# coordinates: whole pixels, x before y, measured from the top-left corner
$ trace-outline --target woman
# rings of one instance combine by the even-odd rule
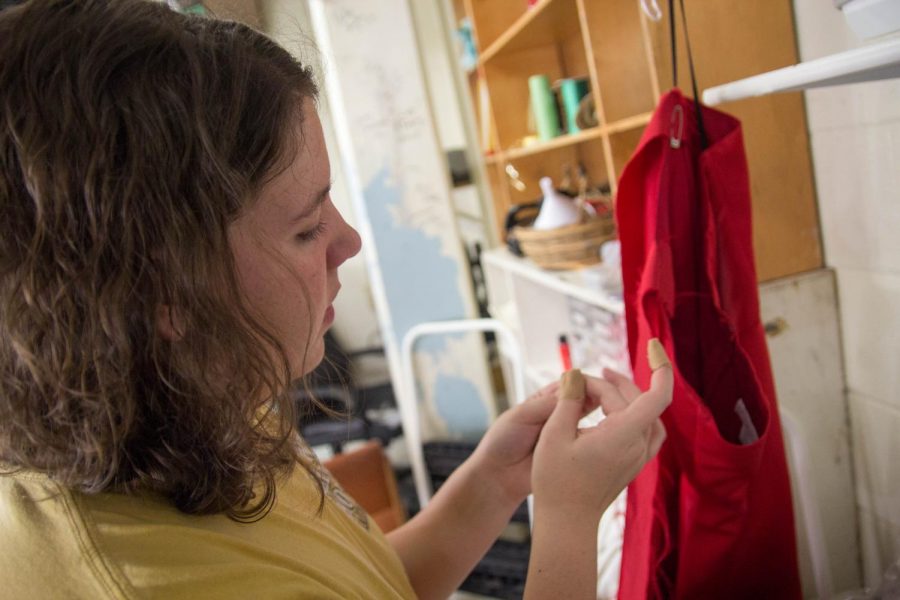
[[[602,512],[659,446],[665,434],[657,418],[671,399],[671,372],[661,368],[646,395],[619,374],[588,380],[586,397],[557,400],[556,387],[547,388],[497,420],[476,451],[414,519],[386,537],[337,487],[293,429],[297,418],[287,390],[323,359],[323,334],[335,317],[331,303],[339,289],[338,267],[361,248],[358,235],[340,216],[329,198],[330,172],[310,72],[267,38],[241,25],[179,15],[156,3],[136,0],[33,0],[0,13],[0,465],[0,578],[11,597],[146,598],[447,597],[479,560],[529,491],[535,496],[535,525],[527,595],[589,598],[594,592],[596,526]],[[592,431],[577,433],[579,416],[601,404],[610,417]]]

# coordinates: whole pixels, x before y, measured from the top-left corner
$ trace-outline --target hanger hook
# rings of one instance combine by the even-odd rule
[[[507,163],[505,167],[505,171],[508,177],[509,177],[514,188],[519,191],[524,191],[527,186],[520,178],[519,173],[515,167],[511,163]]]
[[[643,11],[649,18],[655,22],[662,20],[662,12],[658,5],[656,0],[641,0],[641,7]]]
[[[670,146],[675,149],[680,148],[683,136],[684,128],[684,114],[683,107],[679,104],[673,108],[670,119]]]

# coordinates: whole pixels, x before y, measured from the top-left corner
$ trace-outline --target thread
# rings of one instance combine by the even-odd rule
[[[546,75],[534,75],[529,78],[528,82],[529,86],[531,106],[535,121],[538,138],[545,141],[559,136],[561,131],[557,107],[549,79]]]

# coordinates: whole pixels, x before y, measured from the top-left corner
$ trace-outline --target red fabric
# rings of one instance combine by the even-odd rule
[[[740,123],[729,115],[703,107],[703,117],[709,143],[701,152],[693,102],[676,90],[664,95],[619,183],[616,212],[621,243],[629,349],[636,382],[644,389],[650,384],[646,350],[648,339],[659,337],[673,362],[675,374],[674,402],[662,417],[669,435],[657,458],[649,463],[629,488],[619,599],[669,598],[700,599],[800,598],[791,492],[769,358],[759,315],[757,281],[752,253],[750,191]],[[741,423],[733,407],[742,398],[760,437],[746,446],[739,443]],[[685,127],[680,149],[670,145],[673,109],[682,106]]]

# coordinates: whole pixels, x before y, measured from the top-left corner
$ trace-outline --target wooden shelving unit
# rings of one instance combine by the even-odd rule
[[[634,149],[616,139],[624,133],[630,141],[637,136],[649,120],[658,92],[651,74],[655,69],[636,3],[615,1],[599,3],[582,0],[541,0],[528,9],[524,0],[454,0],[457,18],[469,17],[480,53],[475,67],[467,76],[481,134],[482,149],[492,192],[496,222],[502,224],[509,208],[516,204],[533,201],[540,196],[538,180],[545,175],[559,182],[567,167],[584,166],[593,185],[606,185],[615,190],[619,169]],[[553,82],[570,77],[586,78],[595,103],[599,125],[573,133],[566,133],[548,141],[535,141],[530,123],[530,107],[527,80],[533,74],[546,74]],[[631,32],[624,38],[637,41],[641,55],[637,68],[643,74],[637,78],[640,98],[625,105],[614,100],[607,109],[607,97],[616,99],[616,91],[626,78],[632,95],[635,89],[633,73],[617,72],[598,58],[598,50],[608,54],[612,49],[609,43],[622,45],[622,40],[610,36],[601,22],[611,15],[618,21],[617,29]],[[507,165],[513,166],[525,188],[513,185],[507,173]]]
[[[485,161],[489,164],[500,162],[507,162],[514,159],[575,145],[601,137],[604,133],[604,128],[599,127],[595,127],[590,129],[581,131],[577,133],[562,135],[549,141],[516,148],[512,148],[494,153],[485,157]]]
[[[542,0],[522,15],[482,52],[478,62],[482,66],[495,57],[534,47],[555,44],[568,37],[580,35],[580,25],[577,14],[573,10],[575,0]]]
[[[635,149],[659,97],[672,83],[667,19],[654,23],[642,13],[639,0],[541,0],[529,8],[525,0],[446,0],[452,3],[457,21],[468,17],[480,56],[467,76],[496,222],[502,228],[509,207],[540,198],[539,178],[549,176],[559,183],[567,167],[584,166],[593,185],[607,185],[615,195],[619,177]],[[727,110],[743,121],[754,199],[755,245],[759,278],[764,281],[819,268],[822,260],[809,149],[807,136],[785,135],[786,122],[794,132],[805,130],[805,109],[798,93],[731,104]],[[775,6],[764,3],[713,3],[702,0],[685,0],[700,89],[796,63],[792,13],[788,4]],[[552,82],[571,77],[588,79],[598,121],[596,127],[537,142],[530,114],[528,77],[544,73]],[[688,88],[686,59],[679,62],[682,88]],[[517,172],[521,183],[512,182],[509,172]],[[679,40],[681,58],[685,56],[683,40]]]

